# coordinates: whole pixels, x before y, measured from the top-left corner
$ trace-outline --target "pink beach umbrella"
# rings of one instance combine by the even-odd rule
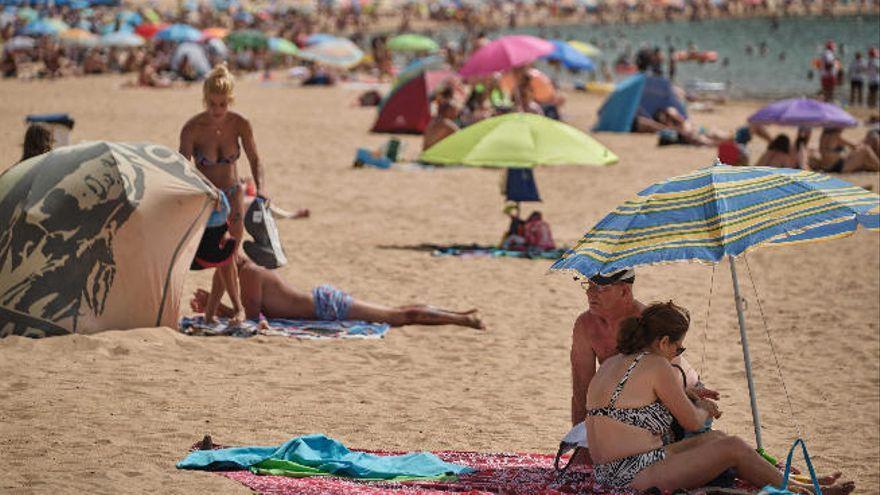
[[[490,42],[475,52],[465,63],[459,72],[464,77],[470,77],[487,75],[497,72],[501,72],[526,65],[543,56],[550,54],[554,49],[554,45],[550,42],[533,36],[523,35],[507,35]]]

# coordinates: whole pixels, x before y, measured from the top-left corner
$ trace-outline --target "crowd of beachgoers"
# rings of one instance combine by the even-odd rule
[[[667,20],[767,16],[776,19],[790,15],[865,13],[877,14],[880,1],[839,2],[806,0],[775,2],[689,0],[660,2],[574,2],[554,1],[522,2],[354,2],[342,4],[320,2],[312,6],[276,4],[265,8],[245,8],[234,2],[216,0],[212,2],[183,2],[172,8],[121,4],[112,1],[42,2],[32,6],[7,6],[0,16],[0,39],[3,43],[0,71],[4,78],[46,78],[109,73],[137,73],[134,83],[141,86],[168,87],[176,81],[200,80],[219,61],[226,60],[233,70],[262,70],[313,63],[290,54],[314,41],[338,37],[350,40],[368,55],[353,68],[391,70],[386,61],[391,57],[382,43],[395,34],[417,32],[436,39],[453,68],[469,54],[486,33],[529,25],[545,27],[570,23],[625,23]],[[595,46],[620,53],[613,68],[618,72],[634,67],[637,48],[622,40],[590,40]],[[608,81],[614,77],[603,59],[593,77]],[[684,55],[698,57],[702,54],[693,46]],[[870,61],[870,54],[863,52],[861,61]],[[230,40],[227,35],[243,34],[239,39]],[[179,47],[186,41],[198,46]],[[270,44],[269,38],[284,41]]]

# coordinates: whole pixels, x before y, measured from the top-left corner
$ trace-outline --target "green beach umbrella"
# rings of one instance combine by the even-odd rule
[[[299,48],[293,43],[283,38],[274,37],[268,39],[268,44],[270,51],[286,55],[299,55]]]
[[[422,153],[418,161],[435,164],[506,168],[532,168],[539,165],[608,165],[618,162],[618,157],[603,145],[575,127],[543,116],[526,113],[511,113],[483,120],[447,137]]]
[[[256,49],[268,47],[268,37],[263,33],[257,30],[243,30],[230,33],[224,40],[229,48],[233,50],[238,50],[251,48]]]
[[[435,52],[439,50],[439,45],[432,39],[422,35],[414,34],[403,34],[390,39],[387,44],[388,48],[393,51],[402,52]]]

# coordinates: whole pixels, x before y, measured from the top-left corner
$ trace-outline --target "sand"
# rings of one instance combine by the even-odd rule
[[[572,322],[586,306],[585,294],[568,276],[547,274],[550,261],[438,258],[411,248],[421,243],[493,243],[504,228],[499,171],[478,169],[404,171],[351,170],[355,147],[380,145],[387,137],[367,134],[375,110],[351,107],[357,92],[343,88],[303,89],[248,79],[239,83],[235,108],[252,120],[272,199],[286,209],[311,208],[312,219],[279,222],[290,263],[279,271],[301,288],[331,282],[367,300],[397,304],[424,302],[455,309],[481,308],[488,331],[452,327],[411,327],[392,330],[384,340],[303,342],[281,338],[191,338],[169,329],[144,329],[32,341],[15,337],[0,340],[0,493],[248,493],[243,486],[212,474],[176,471],[173,464],[206,432],[225,444],[276,444],[300,434],[323,432],[353,447],[409,450],[454,449],[552,452],[568,427],[570,389],[568,355]],[[821,471],[842,470],[869,493],[880,489],[880,331],[880,237],[864,232],[836,241],[755,252],[747,257],[761,301],[756,298],[745,263],[741,264],[764,438],[770,452],[782,456],[796,435],[803,435]],[[0,82],[0,162],[7,166],[17,160],[27,112],[69,111],[77,120],[73,140],[147,140],[175,147],[181,123],[200,109],[200,88],[149,90],[120,89],[122,78],[112,76],[54,82]],[[705,382],[722,392],[720,430],[750,438],[753,434],[728,267],[682,264],[640,269],[635,294],[643,301],[672,299],[691,309],[694,321],[686,356],[702,369]],[[656,148],[654,136],[600,134],[598,138],[622,158],[616,166],[543,168],[535,173],[544,201],[540,206],[560,242],[571,243],[616,205],[654,181],[711,164],[715,150],[680,147]],[[693,116],[698,123],[731,129],[758,107],[745,101]],[[565,116],[580,129],[590,127],[602,96],[570,94]],[[794,410],[790,411],[762,322],[762,307]],[[880,189],[876,173],[848,176],[856,184]],[[187,290],[208,286],[206,273],[190,275]],[[406,155],[415,156],[420,139],[406,136]],[[859,139],[863,129],[846,132]]]

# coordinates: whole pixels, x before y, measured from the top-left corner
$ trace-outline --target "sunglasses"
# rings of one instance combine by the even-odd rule
[[[675,355],[676,357],[681,355],[682,354],[686,351],[686,348],[684,347],[678,346],[676,349]]]
[[[584,291],[604,292],[613,286],[611,284],[607,285],[601,285],[588,281],[581,281],[580,285]]]

